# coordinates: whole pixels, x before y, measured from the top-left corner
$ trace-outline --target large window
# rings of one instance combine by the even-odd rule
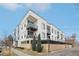
[[[26,34],[24,34],[24,38],[26,38]]]
[[[21,31],[23,28],[23,26],[21,26]]]
[[[30,21],[29,19],[28,22],[30,24],[34,24],[34,22]]]
[[[55,39],[56,40],[57,40],[56,36]]]
[[[29,41],[26,42],[29,43]]]
[[[56,32],[58,31],[55,30],[55,34],[58,34]]]
[[[45,34],[46,33],[42,32],[42,38],[45,39]]]
[[[23,36],[21,36],[21,39],[23,39]]]
[[[61,33],[61,39],[63,39],[63,35]]]
[[[42,23],[42,28],[45,29],[45,25],[46,24]]]
[[[57,30],[57,39],[59,39],[59,32]]]
[[[53,27],[52,29],[52,34],[53,32]]]
[[[33,32],[32,31],[28,31],[28,35],[27,38],[33,38]]]
[[[26,41],[22,41],[21,44],[26,44],[28,42]]]
[[[53,37],[52,35],[52,39],[53,41]]]
[[[24,27],[26,27],[26,24],[24,24]]]

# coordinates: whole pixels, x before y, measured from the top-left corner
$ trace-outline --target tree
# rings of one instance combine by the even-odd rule
[[[11,55],[11,48],[13,44],[13,39],[11,35],[9,35],[9,36],[4,38],[4,41],[3,41],[6,47],[6,51],[8,46],[9,48],[8,47],[9,50],[9,55]]]
[[[41,52],[42,51],[41,40],[40,34],[38,35],[37,46],[37,52]]]
[[[5,43],[6,49],[6,51],[8,46],[9,54],[10,55],[11,55],[11,51],[12,41],[11,43],[10,39],[6,38],[4,42]]]
[[[32,50],[35,51],[36,51],[36,37],[34,35],[32,43]]]
[[[12,46],[13,44],[13,39],[12,35],[9,35],[8,37],[9,43],[10,45],[8,46]]]

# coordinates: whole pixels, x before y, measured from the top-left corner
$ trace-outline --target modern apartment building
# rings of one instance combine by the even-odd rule
[[[59,29],[55,26],[47,22],[45,19],[41,17],[33,11],[31,10],[30,9],[26,15],[25,15],[23,19],[17,26],[14,31],[14,37],[15,41],[14,42],[14,46],[20,47],[24,47],[30,49],[31,47],[31,45],[33,38],[34,35],[37,37],[39,33],[41,35],[41,39],[42,43],[45,48],[43,49],[48,49],[49,48],[48,45],[48,40],[52,46],[52,44],[59,44],[63,45],[65,41],[64,33]],[[60,45],[59,47],[61,48]]]

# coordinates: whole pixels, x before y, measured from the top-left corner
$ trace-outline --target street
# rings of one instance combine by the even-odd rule
[[[61,51],[56,52],[54,53],[52,52],[47,55],[50,56],[79,56],[79,47],[74,47],[76,48],[68,48]]]

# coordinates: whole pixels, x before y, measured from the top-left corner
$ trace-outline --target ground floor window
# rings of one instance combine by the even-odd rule
[[[45,34],[46,33],[42,32],[42,38],[45,39]]]
[[[29,44],[29,40],[27,41],[22,41],[21,44]]]
[[[26,42],[29,43],[29,41]]]
[[[21,44],[26,44],[26,41],[22,41]]]

